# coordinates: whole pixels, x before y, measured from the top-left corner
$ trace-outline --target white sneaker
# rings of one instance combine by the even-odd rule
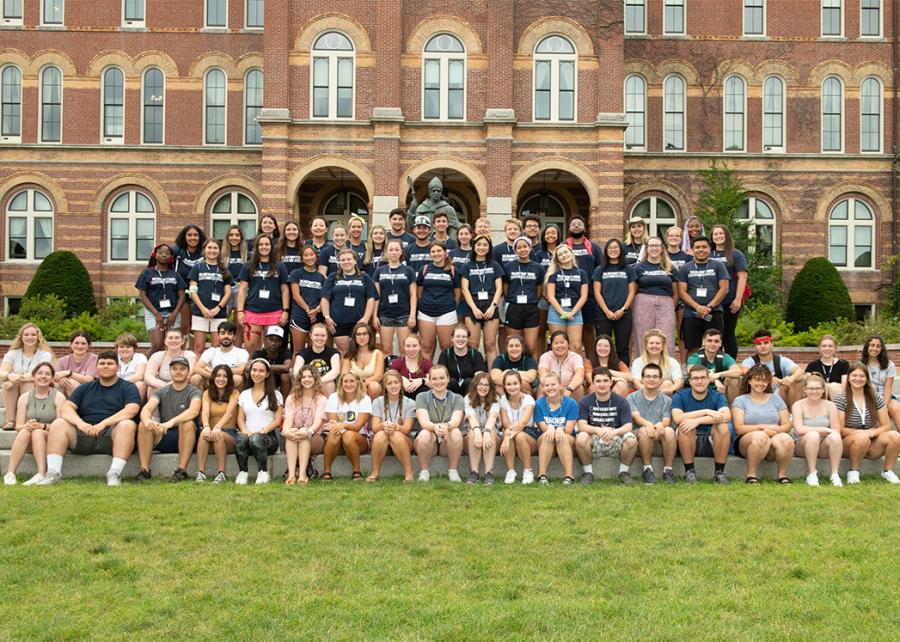
[[[117,473],[111,472],[107,472],[106,475],[107,486],[121,486],[120,475]]]
[[[895,474],[893,470],[882,470],[881,476],[884,480],[892,484],[900,484],[900,478]]]
[[[818,477],[816,472],[812,472],[807,475],[806,480],[807,485],[811,486],[818,487],[819,485]]]
[[[215,477],[212,482],[214,484],[219,484],[224,482],[227,481],[227,477],[225,473],[221,471],[220,470]]]
[[[418,481],[423,482],[428,482],[430,479],[430,474],[429,470],[425,469],[421,470],[418,477]]]
[[[515,469],[511,469],[507,471],[504,481],[505,484],[511,484],[515,483],[517,477],[517,473]]]
[[[848,470],[846,477],[847,477],[847,485],[857,484],[861,483],[860,482],[860,476],[859,471],[852,470]]]
[[[450,482],[460,482],[461,480],[460,476],[457,470],[453,469],[448,469],[448,478]]]
[[[247,485],[249,476],[247,471],[242,471],[238,473],[235,479],[235,484],[240,485]]]
[[[35,485],[52,485],[58,483],[61,479],[61,474],[57,472],[49,471],[48,472],[44,479],[36,483]]]
[[[206,474],[202,471],[198,471],[196,476],[195,479],[196,482],[203,482],[207,481],[207,478]]]
[[[17,484],[17,479],[15,474],[11,472],[7,472],[4,476],[3,480],[5,485],[9,485],[9,486]]]
[[[257,486],[258,485],[265,484],[269,483],[270,477],[268,471],[259,471],[255,482]]]
[[[843,487],[843,484],[839,474],[836,473],[832,475],[831,474],[830,479],[832,486],[837,487]]]
[[[31,478],[23,483],[24,486],[27,486],[39,484],[45,477],[42,474],[38,473]]]
[[[522,484],[525,485],[532,484],[534,481],[534,475],[533,470],[529,469],[524,469],[522,477]]]

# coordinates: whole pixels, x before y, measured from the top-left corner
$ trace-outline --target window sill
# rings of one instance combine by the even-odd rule
[[[120,32],[147,32],[148,30],[146,26],[142,25],[122,25],[118,28]]]
[[[228,33],[228,26],[206,26],[200,29],[200,33],[217,33],[221,34],[224,33]]]

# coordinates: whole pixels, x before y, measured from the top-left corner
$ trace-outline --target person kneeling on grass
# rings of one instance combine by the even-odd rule
[[[652,467],[652,459],[658,443],[663,459],[663,478],[666,483],[674,484],[676,480],[673,470],[673,465],[677,450],[677,443],[675,431],[672,427],[671,406],[671,399],[659,390],[663,381],[660,365],[651,363],[644,366],[642,370],[642,388],[628,395],[627,400],[632,412],[632,420],[637,437],[639,450],[643,464],[642,478],[646,484],[653,484],[656,480]]]
[[[153,450],[162,453],[178,453],[178,465],[173,474],[172,481],[179,482],[188,479],[187,467],[193,452],[196,439],[196,419],[201,409],[202,390],[188,382],[190,371],[190,364],[186,357],[176,357],[171,360],[169,366],[172,383],[153,392],[141,412],[141,422],[138,428],[138,452],[141,467],[134,480],[139,482],[151,479],[150,461]]]
[[[238,410],[237,425],[240,432],[235,437],[235,453],[240,472],[234,482],[239,485],[247,485],[249,476],[248,463],[251,455],[256,459],[258,470],[256,484],[267,484],[270,478],[267,468],[268,456],[277,452],[278,444],[276,429],[280,426],[283,415],[283,397],[280,391],[276,390],[275,379],[269,362],[263,358],[257,358],[250,361],[248,376],[238,400]]]
[[[134,448],[136,425],[133,419],[139,412],[141,400],[136,385],[118,378],[118,358],[115,351],[105,351],[98,354],[97,369],[97,378],[77,387],[63,406],[60,417],[51,424],[47,445],[47,476],[37,485],[48,485],[60,482],[63,458],[68,449],[79,455],[104,454],[113,456],[110,468],[106,474],[107,485],[118,486],[123,469]]]
[[[731,441],[729,426],[731,415],[726,399],[721,393],[709,389],[709,375],[706,367],[702,365],[693,365],[688,370],[688,381],[691,387],[677,391],[672,398],[672,418],[677,427],[676,433],[681,457],[685,467],[685,480],[693,485],[697,480],[694,464],[695,456],[708,457],[713,456],[715,465],[715,481],[720,484],[727,484],[728,480],[725,474],[725,466]]]
[[[468,453],[470,468],[468,483],[473,484],[480,480],[478,469],[480,461],[483,455],[485,465],[484,484],[494,484],[493,464],[502,435],[500,423],[500,406],[496,399],[493,383],[486,372],[479,372],[473,377],[469,392],[464,401],[464,409],[466,420],[471,428],[468,440]]]
[[[388,369],[385,373],[383,380],[384,394],[376,398],[372,403],[371,429],[372,433],[371,458],[371,472],[365,481],[374,482],[378,480],[382,464],[389,449],[404,469],[404,481],[408,482],[413,481],[413,470],[411,456],[413,441],[411,434],[415,420],[415,402],[403,395],[403,378],[397,371]]]
[[[624,397],[612,392],[612,377],[608,369],[600,367],[592,373],[593,393],[580,400],[578,404],[579,411],[578,430],[575,440],[576,453],[583,467],[581,484],[590,484],[593,480],[592,460],[596,457],[618,457],[620,461],[618,479],[625,485],[633,485],[629,469],[637,453],[637,440],[632,430],[632,415],[628,402]]]
[[[542,484],[547,486],[550,482],[547,474],[549,465],[554,455],[558,456],[564,470],[563,485],[569,485],[574,482],[573,471],[573,452],[575,444],[575,427],[579,414],[578,404],[571,398],[563,395],[561,378],[557,372],[548,372],[541,381],[545,394],[535,403],[534,418],[535,422],[542,433],[538,440],[539,475],[537,480]]]
[[[464,402],[461,396],[448,390],[449,374],[445,365],[433,365],[428,374],[430,389],[416,396],[416,416],[421,430],[415,440],[415,450],[421,465],[419,481],[426,482],[430,479],[429,465],[433,456],[437,454],[448,457],[448,478],[452,483],[461,481],[457,468],[464,446],[464,436],[461,429],[464,417]]]
[[[235,385],[232,370],[228,365],[220,364],[212,369],[209,388],[204,392],[201,401],[201,420],[202,430],[197,441],[197,473],[195,481],[200,482],[206,481],[205,469],[211,444],[215,454],[217,469],[213,484],[227,482],[226,467],[227,454],[234,452],[237,420],[237,411],[239,391]]]
[[[345,372],[339,377],[338,391],[329,396],[325,410],[329,422],[323,430],[327,435],[324,450],[324,457],[322,481],[332,481],[331,467],[338,454],[345,454],[351,464],[353,481],[363,479],[360,469],[360,456],[370,450],[369,433],[367,423],[372,411],[371,401],[359,376],[351,372]]]

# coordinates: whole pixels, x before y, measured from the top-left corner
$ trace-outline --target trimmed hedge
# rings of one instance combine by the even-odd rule
[[[88,272],[80,260],[74,253],[67,251],[56,251],[48,255],[41,263],[35,273],[24,296],[23,302],[33,299],[54,295],[64,302],[66,315],[77,316],[83,313],[93,315],[97,313],[97,308],[93,293],[92,281]]]
[[[831,322],[840,319],[855,319],[854,308],[848,291],[837,270],[829,260],[823,257],[810,258],[795,278],[790,289],[785,317],[798,331],[803,331],[826,322]]]

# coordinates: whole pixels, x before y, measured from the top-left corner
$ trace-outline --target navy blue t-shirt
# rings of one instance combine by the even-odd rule
[[[665,272],[662,268],[660,264],[654,264],[647,261],[643,261],[634,265],[633,267],[638,285],[638,293],[660,296],[672,296],[672,285],[675,280],[675,271],[671,274]]]
[[[461,249],[459,247],[449,250],[448,254],[454,265],[458,269],[463,268],[470,263],[471,250]]]
[[[601,295],[608,309],[615,312],[624,306],[628,296],[629,285],[637,279],[632,267],[619,264],[610,264],[596,268],[592,276],[592,281],[600,281]]]
[[[287,284],[297,284],[301,299],[311,308],[317,307],[321,298],[322,290],[326,277],[316,270],[310,271],[302,267],[293,269],[288,276]],[[296,318],[305,313],[296,302],[292,295],[291,300],[291,312],[292,318]]]
[[[694,261],[687,262],[678,272],[676,278],[679,283],[686,283],[689,295],[700,305],[707,305],[715,296],[719,287],[719,280],[729,280],[728,270],[721,262],[710,260],[706,263],[699,265]],[[684,310],[684,317],[696,317],[697,313],[693,308],[685,305]],[[712,311],[722,311],[721,301]]]
[[[231,250],[228,257],[227,264],[228,269],[234,279],[240,276],[244,261],[241,257],[241,250]]]
[[[627,264],[634,264],[638,262],[638,258],[643,248],[643,243],[639,244],[632,243],[628,244],[623,244]]]
[[[543,267],[545,271],[549,266],[552,260],[552,254],[541,247],[537,247],[532,253],[531,258],[534,261],[538,263]]]
[[[379,299],[373,280],[365,273],[350,275],[336,272],[328,276],[322,290],[322,298],[330,301],[330,315],[336,323],[345,324],[356,323],[363,317],[368,299]]]
[[[508,263],[517,261],[518,258],[512,246],[509,242],[505,241],[498,244],[493,247],[493,260],[503,266],[504,266]]]
[[[427,246],[423,247],[414,242],[408,245],[404,251],[405,262],[418,274],[423,266],[433,263],[430,254],[430,242]]]
[[[322,251],[332,243],[326,240],[324,244],[320,246],[316,246],[313,239],[308,239],[304,242],[304,246],[308,246],[312,247],[317,251],[317,255],[321,255]]]
[[[400,240],[402,243],[404,248],[410,244],[415,243],[416,239],[414,235],[409,232],[404,232],[400,235],[395,235],[392,231],[388,231],[386,238],[386,241],[395,240]]]
[[[443,245],[447,251],[459,248],[458,247],[458,243],[453,239],[448,237],[448,238],[441,241],[436,240],[433,233],[430,237],[431,242],[437,242],[443,244]]]
[[[353,249],[357,254],[357,265],[358,269],[362,269],[362,260],[357,250],[351,247],[349,243],[346,243],[343,248],[338,248],[331,243],[322,248],[319,254],[319,261],[318,265],[326,267],[328,276],[333,274],[339,269],[339,253],[344,249]]]
[[[185,282],[178,273],[171,269],[162,271],[148,267],[142,271],[135,284],[136,289],[145,291],[147,297],[155,308],[162,313],[171,313],[177,304],[178,293],[186,289]]]
[[[362,266],[365,257],[366,251],[366,246],[365,242],[358,244],[354,244],[348,240],[347,245],[357,253],[360,266]]]
[[[555,298],[563,308],[570,308],[574,306],[581,296],[581,286],[588,284],[588,277],[584,270],[576,267],[567,269],[558,268],[549,278],[548,283],[553,283],[555,287]]]
[[[503,279],[505,275],[504,271],[501,265],[495,261],[491,261],[471,262],[462,276],[468,284],[468,289],[472,298],[476,303],[481,302],[492,302],[496,289],[496,279]]]
[[[193,252],[175,246],[176,265],[175,268],[182,280],[187,284],[189,274],[194,265],[204,259],[202,247]]]
[[[410,286],[416,283],[416,273],[410,266],[402,264],[394,269],[386,263],[379,266],[375,272],[374,281],[380,291],[379,316],[391,318],[398,318],[410,315]]]
[[[211,309],[220,304],[224,296],[225,287],[233,285],[233,279],[229,272],[226,279],[225,271],[217,265],[211,265],[202,260],[192,268],[188,277],[189,282],[196,281],[198,288],[198,297],[206,308]],[[226,307],[222,306],[215,318],[227,318],[227,313]],[[194,315],[202,316],[202,312],[192,301],[192,311]]]
[[[427,316],[437,317],[455,310],[457,305],[454,290],[460,287],[460,279],[459,270],[453,269],[447,270],[430,263],[420,270],[417,275],[417,284],[422,287],[422,293],[418,303],[418,310]]]
[[[611,393],[609,398],[604,401],[598,399],[596,393],[584,397],[578,402],[579,412],[579,419],[587,422],[589,426],[618,429],[627,424],[632,422],[632,412],[627,400],[623,397],[615,393]]]
[[[567,240],[566,244],[570,246],[576,261],[577,266],[583,270],[587,274],[593,274],[596,267],[602,264],[603,258],[603,251],[598,244],[592,241],[584,242],[587,240],[583,238],[580,242],[576,242],[572,239]]]
[[[249,282],[245,302],[245,310],[256,313],[267,313],[282,310],[281,285],[287,282],[288,275],[284,265],[280,263],[276,264],[277,270],[273,276],[268,275],[269,263],[259,263],[256,272],[251,276],[250,271],[250,261],[243,265],[239,281]]]
[[[534,262],[523,263],[519,261],[508,262],[504,267],[504,282],[508,285],[506,299],[510,303],[534,305],[538,304],[537,286],[542,285],[545,271],[540,265]],[[520,299],[522,295],[526,299]]]
[[[279,257],[279,261],[285,265],[286,271],[290,274],[295,269],[302,265],[300,255],[300,248],[286,247],[284,255]]]
[[[121,411],[126,405],[131,404],[141,405],[141,398],[136,385],[119,377],[115,383],[109,386],[103,386],[98,378],[80,385],[71,394],[67,400],[75,405],[82,420],[90,424],[95,425]]]
[[[374,277],[374,273],[384,260],[384,248],[373,248],[371,262],[364,263],[364,270],[370,277]]]
[[[678,409],[686,413],[693,412],[699,410],[706,410],[719,411],[720,409],[729,407],[726,399],[722,394],[715,390],[707,390],[705,397],[701,400],[697,400],[694,396],[691,388],[687,387],[675,392],[672,397],[672,409]],[[696,431],[700,433],[705,433],[710,431],[712,427],[712,423],[697,425]]]
[[[692,260],[692,257],[683,251],[680,250],[676,253],[672,253],[667,251],[669,259],[673,269],[673,272],[678,270],[686,263]]]
[[[733,266],[727,267],[727,258],[724,252],[717,250],[711,250],[710,259],[719,262],[726,266],[730,277],[728,293],[723,301],[723,305],[730,305],[734,300],[736,296],[737,280],[737,273],[742,271],[745,272],[748,270],[748,264],[745,255],[739,250],[733,249]]]

